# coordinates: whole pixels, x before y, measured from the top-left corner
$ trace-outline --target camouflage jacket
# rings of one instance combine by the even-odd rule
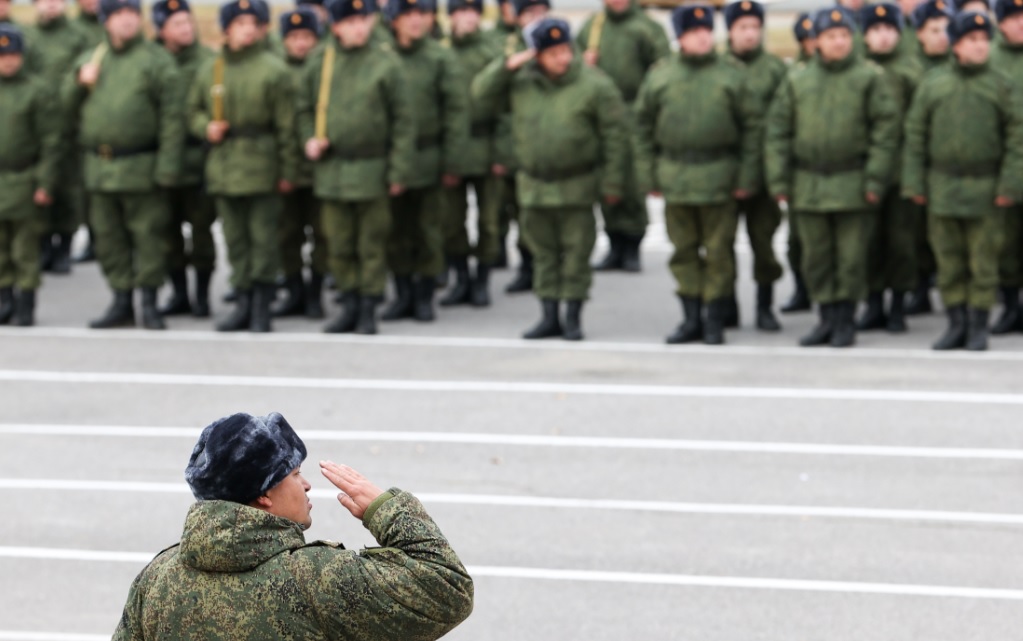
[[[473,582],[435,523],[414,496],[393,488],[371,504],[362,521],[382,546],[357,552],[346,550],[341,544],[322,541],[306,544],[299,524],[244,505],[221,501],[201,501],[189,510],[181,543],[159,554],[135,579],[113,641],[220,639],[224,641],[265,641],[282,639],[383,641],[400,638],[404,641],[435,640],[467,618],[473,608]]]
[[[470,137],[463,161],[464,174],[470,176],[481,176],[489,173],[493,155],[493,147],[498,119],[495,115],[477,105],[475,101],[470,101],[470,112],[471,116]],[[461,77],[466,95],[468,95],[471,83],[477,74],[502,52],[497,43],[484,32],[478,32],[459,37],[451,36],[450,41],[451,50],[461,68]]]
[[[0,131],[0,221],[29,218],[37,211],[33,203],[33,193],[38,188],[43,188],[53,193],[57,180],[57,166],[61,144],[58,103],[54,94],[42,79],[29,76],[28,72],[23,69],[11,77],[0,77],[0,121],[5,125]]]

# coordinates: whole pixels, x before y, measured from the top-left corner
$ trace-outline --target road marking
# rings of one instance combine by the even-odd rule
[[[1023,461],[1023,450],[943,447],[920,447],[774,442],[602,437],[436,432],[345,431],[303,430],[301,435],[304,441],[426,443],[469,445],[500,445],[524,447],[537,447],[680,451],[841,456],[871,456],[878,457]],[[0,424],[0,435],[148,438],[175,438],[196,439],[202,429],[183,427],[71,425],[23,424]]]
[[[712,356],[787,357],[840,359],[867,359],[944,361],[1023,362],[1023,351],[992,351],[979,353],[962,351],[940,352],[930,351],[924,343],[917,349],[858,348],[851,350],[825,348],[811,349],[795,347],[730,345],[724,348],[698,345],[672,346],[657,343],[534,341],[516,339],[407,336],[382,335],[374,337],[347,335],[330,335],[308,332],[299,333],[277,332],[267,335],[244,333],[227,334],[208,331],[171,330],[160,332],[141,332],[137,330],[89,330],[85,329],[36,327],[19,329],[0,328],[0,338],[80,339],[118,341],[190,342],[227,344],[273,344],[356,345],[382,347],[407,347],[522,350],[612,353],[629,353],[678,356],[708,355]]]
[[[755,399],[807,401],[866,401],[1004,405],[1023,405],[1023,394],[904,390],[808,388],[776,388],[622,384],[425,380],[362,379],[217,375],[163,374],[116,372],[76,372],[21,370],[0,370],[0,381],[12,382],[184,386],[379,391],[538,394],[560,394],[631,397]]]
[[[999,589],[968,587],[787,579],[666,574],[540,568],[494,566],[468,566],[467,571],[475,578],[487,577],[513,579],[681,586],[765,590],[917,596],[1023,601],[1023,590]],[[18,558],[66,561],[121,562],[141,565],[147,563],[155,556],[151,553],[17,547],[0,547],[0,558]]]
[[[877,509],[870,508],[673,502],[471,494],[417,493],[417,497],[426,504],[463,505],[634,512],[648,512],[727,516],[818,518],[979,524],[990,525],[1023,525],[1023,514],[911,510]],[[42,479],[0,479],[0,490],[84,491],[88,492],[163,493],[190,495],[187,484],[125,481],[93,481]],[[312,498],[334,499],[338,491],[313,489],[308,493]]]

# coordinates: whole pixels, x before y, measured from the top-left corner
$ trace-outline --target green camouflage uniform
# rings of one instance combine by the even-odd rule
[[[918,88],[905,123],[906,145],[903,168],[903,194],[907,197],[926,195],[928,201],[930,238],[938,264],[938,285],[947,308],[965,305],[978,310],[989,310],[995,302],[998,282],[998,260],[1003,238],[1005,211],[994,206],[995,196],[1007,196],[1017,203],[1023,202],[1023,190],[1018,179],[1023,173],[1023,115],[1018,90],[1004,74],[987,64],[968,68],[954,62],[927,75]]]
[[[704,56],[675,55],[653,68],[641,90],[635,107],[636,127],[636,172],[644,192],[661,192],[665,199],[667,232],[675,248],[669,263],[680,296],[695,298],[708,302],[730,297],[734,292],[735,265],[732,253],[736,234],[737,208],[732,192],[741,188],[753,193],[761,183],[761,108],[758,96],[748,85],[743,67],[730,58],[712,52]]]
[[[90,215],[96,240],[97,256],[109,284],[115,291],[161,287],[166,277],[168,210],[162,187],[174,186],[180,176],[184,137],[180,80],[174,60],[163,48],[140,35],[117,49],[111,45],[102,59],[99,79],[92,89],[77,84],[77,70],[66,78],[63,92],[65,105],[78,125],[78,144],[83,154],[85,188],[90,196]],[[75,69],[91,60],[90,51],[78,59]]]
[[[916,241],[916,259],[918,278],[918,282],[924,282],[929,283],[936,273],[937,267],[935,257],[929,240],[927,207],[918,207],[914,234]],[[935,56],[929,56],[924,54],[921,46],[918,59],[923,70],[921,79],[934,68],[948,63],[951,59],[951,51]]]
[[[1023,288],[1023,207],[1015,206],[1008,211],[1004,223],[1004,240],[999,263],[999,282],[1002,287]],[[1004,39],[992,44],[991,51],[990,65],[1007,76],[1018,90],[1023,90],[1023,46],[1012,46]]]
[[[518,162],[517,193],[522,210],[520,222],[525,240],[534,257],[534,292],[543,300],[585,301],[593,280],[589,260],[597,236],[592,206],[606,196],[624,196],[628,134],[621,95],[610,79],[600,71],[589,69],[577,58],[563,77],[553,80],[543,74],[535,61],[514,72],[507,69],[504,55],[491,63],[473,82],[473,98],[498,113],[502,105],[510,104],[513,153]]]
[[[822,304],[859,301],[866,295],[866,235],[870,217],[877,213],[864,199],[867,192],[883,196],[894,171],[899,134],[898,105],[880,67],[853,54],[840,61],[825,62],[818,58],[792,70],[779,87],[768,115],[765,149],[767,185],[772,196],[786,195],[799,218],[798,228],[804,249],[803,270],[812,300]]]
[[[95,47],[105,39],[106,35],[104,27],[100,22],[97,14],[89,14],[79,11],[78,15],[73,19],[73,23],[81,29],[86,35],[86,39],[89,47]]]
[[[215,638],[230,641],[291,638],[340,641],[434,641],[466,619],[473,609],[473,581],[443,535],[416,497],[393,488],[368,506],[362,521],[381,546],[347,551],[342,544],[323,540],[307,544],[299,524],[244,505],[223,501],[200,501],[190,508],[180,543],[160,553],[134,580],[112,641],[186,641]]]

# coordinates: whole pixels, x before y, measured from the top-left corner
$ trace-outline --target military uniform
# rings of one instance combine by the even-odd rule
[[[0,122],[5,123],[0,135],[0,324],[12,323],[19,326],[28,326],[34,323],[35,294],[40,282],[38,227],[41,211],[34,201],[35,192],[41,189],[52,195],[57,181],[57,164],[60,158],[60,116],[56,98],[50,87],[40,79],[31,77],[23,67],[9,77],[0,76]],[[0,25],[0,54],[24,54],[24,39],[22,31],[12,25]]]
[[[166,277],[166,232],[170,220],[162,187],[174,186],[180,175],[184,137],[179,77],[172,57],[158,45],[145,40],[141,33],[125,43],[103,42],[98,54],[91,51],[80,58],[64,86],[64,101],[78,122],[78,143],[83,154],[85,186],[90,196],[90,209],[100,265],[116,297],[104,316],[90,323],[92,328],[108,328],[135,324],[132,302],[132,288],[141,288],[143,323],[147,329],[164,329],[164,323],[156,308],[156,293]],[[86,63],[99,64],[99,78],[92,87],[79,84],[77,70]],[[141,11],[136,0],[104,0],[100,7],[106,12],[125,10]]]
[[[105,38],[105,31],[97,13],[88,13],[83,10],[79,1],[79,10],[72,23],[86,34],[87,47],[95,49]],[[73,258],[75,262],[91,262],[95,260],[95,256],[92,227],[89,221],[88,198],[83,198],[78,201],[77,212],[79,216],[78,224],[85,225],[87,235],[86,244],[81,253]],[[75,167],[79,170],[77,188],[82,191],[81,163],[77,162]]]
[[[737,207],[732,193],[738,188],[753,194],[761,181],[760,159],[761,117],[757,94],[750,89],[742,65],[712,51],[704,55],[676,54],[653,69],[643,84],[636,103],[636,172],[645,191],[662,193],[665,199],[667,232],[675,248],[669,263],[683,308],[684,321],[666,341],[673,344],[702,340],[712,345],[722,343],[727,302],[734,294],[735,264],[732,252],[736,235]],[[692,29],[713,29],[713,8],[706,6],[677,8],[672,19],[678,36]]]
[[[769,112],[765,150],[767,182],[771,194],[789,198],[790,206],[798,212],[800,233],[805,253],[803,266],[811,296],[820,306],[820,324],[800,342],[804,347],[829,343],[836,347],[851,346],[855,340],[855,304],[866,295],[866,233],[869,227],[868,217],[876,214],[875,207],[866,201],[866,194],[884,195],[894,170],[899,128],[897,101],[880,68],[852,53],[842,60],[825,61],[820,57],[789,74],[779,88]],[[831,28],[853,29],[848,17],[836,10],[819,13],[814,26],[818,35]]]
[[[534,60],[515,72],[508,69],[506,56],[491,63],[473,82],[473,98],[495,109],[510,102],[514,155],[518,162],[517,193],[522,209],[521,226],[525,239],[535,258],[534,290],[542,302],[543,318],[539,324],[523,336],[527,339],[560,336],[570,340],[582,340],[581,310],[592,283],[592,270],[588,261],[594,245],[596,228],[592,205],[606,197],[624,197],[626,148],[629,144],[622,98],[611,80],[601,72],[589,68],[577,57],[563,76],[550,78]],[[546,19],[533,31],[538,50],[571,43],[568,24],[560,20]],[[563,328],[559,315],[559,300],[568,304]]]
[[[989,63],[968,66],[955,62],[927,75],[919,87],[906,120],[906,150],[903,171],[904,196],[928,198],[930,237],[938,263],[938,284],[949,319],[949,329],[933,347],[940,350],[964,347],[975,350],[987,349],[988,313],[995,302],[998,279],[998,260],[1003,238],[1006,210],[994,204],[997,196],[1015,203],[1023,201],[1019,178],[1023,173],[1023,117],[1017,91],[1008,78]],[[952,41],[976,29],[991,33],[990,19],[979,13],[966,13],[955,16],[949,30]]]
[[[647,16],[637,3],[633,3],[625,12],[617,13],[607,8],[587,20],[579,31],[576,42],[579,51],[596,55],[596,66],[606,73],[620,90],[630,115],[644,77],[656,62],[671,53],[669,42],[662,26]],[[649,222],[645,193],[639,191],[634,171],[627,173],[628,184],[625,199],[614,205],[602,204],[604,227],[610,245],[608,255],[595,267],[599,270],[623,270],[633,272],[641,270],[640,245]],[[627,159],[627,167],[632,165],[631,159]]]
[[[295,134],[294,84],[284,63],[257,45],[239,50],[224,49],[219,56],[203,65],[192,84],[188,100],[189,127],[192,136],[206,138],[208,125],[215,120],[226,121],[229,126],[225,139],[210,148],[206,163],[206,189],[215,199],[217,214],[221,219],[232,269],[231,284],[238,293],[235,312],[216,327],[220,331],[250,330],[264,333],[271,330],[270,307],[276,292],[275,282],[280,266],[278,240],[282,201],[277,189],[280,183],[293,183],[297,175],[297,138]],[[224,30],[239,15],[260,15],[250,0],[237,0],[221,7],[221,23]]]

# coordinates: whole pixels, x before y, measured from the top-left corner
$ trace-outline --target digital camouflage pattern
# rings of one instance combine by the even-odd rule
[[[395,639],[406,641],[435,640],[469,617],[473,606],[473,582],[441,532],[415,497],[394,487],[372,503],[362,520],[381,546],[356,552],[331,542],[306,543],[299,524],[244,505],[223,501],[204,501],[194,504],[188,513],[181,542],[157,556],[132,584],[122,617],[112,641],[219,639],[225,641],[252,641],[285,639],[381,641]]]

